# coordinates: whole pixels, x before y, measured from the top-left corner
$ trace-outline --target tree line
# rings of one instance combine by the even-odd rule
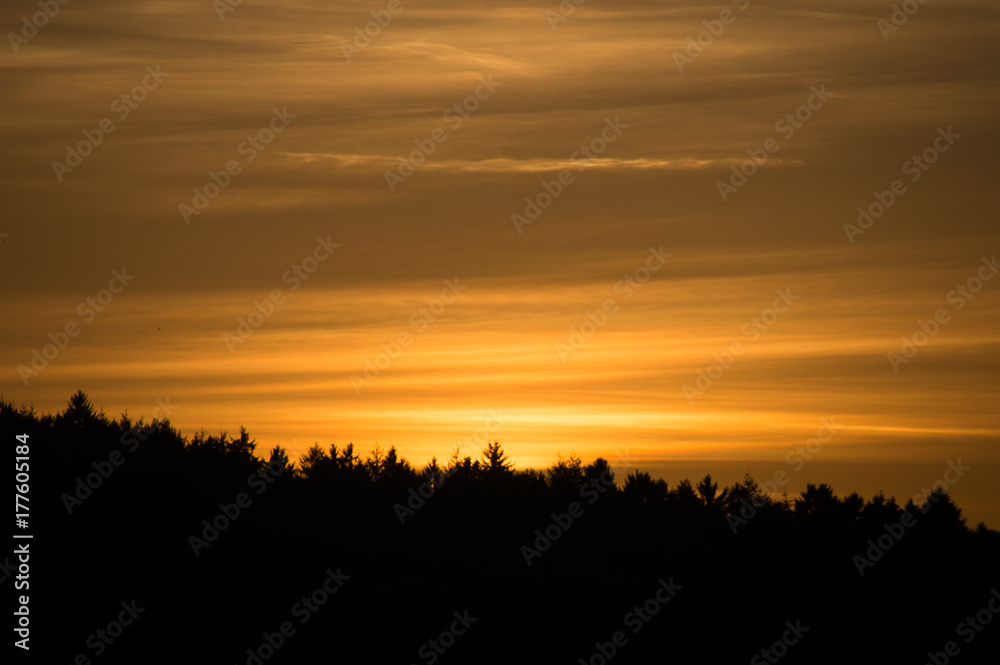
[[[258,649],[265,634],[283,638],[273,662],[307,663],[326,656],[400,663],[545,661],[596,663],[614,645],[614,663],[697,657],[719,661],[749,659],[776,640],[786,622],[809,627],[781,662],[921,662],[955,637],[955,625],[983,605],[1000,581],[1000,534],[981,524],[972,530],[947,492],[935,492],[919,503],[883,496],[838,495],[826,484],[810,484],[796,497],[768,495],[750,475],[724,488],[709,476],[671,485],[618,459],[562,457],[546,469],[518,469],[499,442],[488,443],[476,458],[459,452],[416,468],[392,446],[359,452],[353,444],[312,447],[296,461],[279,445],[261,455],[249,432],[183,435],[165,419],[109,418],[78,391],[59,414],[46,414],[0,399],[0,429],[5,440],[29,434],[32,470],[33,578],[38,625],[51,627],[41,647],[56,662],[72,662],[95,629],[125,601],[148,608],[115,644],[107,645],[100,662],[264,662]],[[318,582],[332,575],[344,581],[333,597],[309,612],[309,624],[281,633],[291,607],[309,607]],[[445,653],[429,650],[456,615],[476,618]],[[962,647],[968,661],[995,653],[999,628]],[[669,604],[647,604],[660,587],[672,589]]]

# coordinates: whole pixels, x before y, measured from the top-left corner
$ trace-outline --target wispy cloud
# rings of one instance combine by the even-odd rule
[[[689,158],[667,159],[643,158],[628,159],[604,157],[592,158],[581,158],[574,159],[537,158],[529,159],[493,158],[477,160],[429,160],[420,167],[425,170],[467,172],[520,173],[552,172],[567,169],[572,171],[592,169],[599,170],[695,170],[713,167],[726,167],[739,164],[744,160],[736,159],[701,159]],[[362,154],[282,153],[293,160],[303,163],[311,163],[329,161],[340,167],[347,168],[355,167],[381,169],[395,167],[400,158],[386,155]],[[765,166],[801,166],[802,162],[798,160],[770,159]]]

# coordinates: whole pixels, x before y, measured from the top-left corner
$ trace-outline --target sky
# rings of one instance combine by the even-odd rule
[[[433,2],[111,1],[69,1],[48,17],[35,2],[4,2],[0,98],[6,158],[0,164],[5,209],[0,228],[0,392],[8,400],[55,412],[80,388],[110,415],[164,415],[184,433],[250,430],[261,451],[282,444],[296,457],[313,444],[395,447],[417,466],[499,440],[520,468],[544,468],[561,456],[624,458],[673,482],[711,469],[723,483],[790,470],[793,494],[810,482],[832,482],[837,493],[886,491],[904,499],[945,477],[950,461],[972,469],[948,488],[970,519],[1000,528],[1000,489],[990,487],[999,467],[997,218],[996,175],[1000,12],[992,2],[836,2],[485,2],[470,6]]]

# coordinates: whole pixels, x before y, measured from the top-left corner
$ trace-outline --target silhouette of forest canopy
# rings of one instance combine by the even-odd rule
[[[313,662],[322,657],[405,663],[462,662],[650,662],[654,658],[697,655],[713,662],[752,658],[781,639],[791,621],[808,627],[781,662],[922,662],[955,639],[965,654],[995,654],[1000,626],[994,626],[966,645],[955,633],[958,621],[984,607],[1000,580],[1000,534],[981,525],[971,530],[947,492],[935,491],[919,504],[883,496],[838,495],[826,484],[810,484],[798,497],[771,497],[751,476],[722,489],[710,476],[676,485],[600,457],[587,464],[574,454],[543,470],[517,469],[499,442],[487,444],[477,458],[455,452],[443,463],[435,458],[418,470],[391,446],[361,453],[352,445],[314,446],[294,463],[279,445],[260,457],[248,432],[182,435],[165,420],[110,419],[78,391],[60,414],[44,414],[0,400],[2,436],[30,435],[32,468],[32,519],[36,529],[37,623],[52,628],[39,647],[58,662],[72,662],[77,653],[96,655],[87,638],[133,597],[149,612],[101,655],[100,661],[265,663],[256,648],[286,620],[298,628],[277,650],[273,662]],[[336,571],[343,586],[300,625],[291,608]],[[477,620],[446,649],[427,646],[464,611]],[[660,587],[673,589],[668,602],[649,604]]]

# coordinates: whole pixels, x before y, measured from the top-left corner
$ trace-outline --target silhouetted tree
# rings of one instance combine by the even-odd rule
[[[558,454],[557,461],[548,469],[547,474],[550,487],[561,493],[577,492],[584,481],[582,461],[575,453],[566,458]]]
[[[350,471],[357,469],[361,466],[361,459],[359,455],[355,454],[353,443],[349,443],[341,452],[338,462],[338,468]]]
[[[813,484],[807,484],[806,489],[801,494],[801,498],[794,500],[794,512],[798,518],[807,518],[828,517],[834,515],[838,512],[839,502],[833,493],[832,488],[824,483],[817,486]]]
[[[747,471],[742,483],[738,482],[728,489],[724,509],[725,514],[736,513],[745,507],[745,502],[758,509],[772,504],[770,497],[761,491],[760,486]]]
[[[467,485],[479,479],[481,470],[481,466],[478,460],[473,461],[471,456],[460,457],[460,449],[456,446],[449,460],[447,471],[449,481],[449,485]]]
[[[725,504],[728,492],[724,489],[720,495],[718,492],[718,484],[713,482],[710,474],[707,474],[697,486],[697,491],[705,506],[712,508],[719,508]]]
[[[899,519],[901,510],[894,497],[887,499],[880,490],[862,509],[860,515],[861,522],[868,528],[878,528],[883,524],[889,522],[894,522]]]
[[[78,426],[94,419],[95,413],[92,405],[88,397],[81,391],[77,391],[68,401],[67,407],[63,415],[67,422],[72,425]]]
[[[271,451],[269,458],[266,464],[262,464],[262,470],[266,469],[271,476],[287,479],[291,479],[295,474],[295,463],[291,462],[287,454],[287,451],[280,446],[275,446]]]
[[[662,479],[653,480],[649,473],[645,472],[633,471],[626,478],[622,491],[622,496],[631,501],[643,504],[656,503],[663,503],[668,495],[668,484]]]
[[[685,478],[678,485],[676,489],[672,493],[679,505],[684,506],[694,506],[699,504],[699,498],[689,479]]]
[[[614,472],[606,459],[598,456],[593,463],[588,465],[583,468],[583,476],[585,481],[596,481],[612,488],[615,488],[616,477]]]
[[[317,443],[310,447],[305,455],[299,459],[299,474],[304,478],[308,480],[316,480],[325,477],[329,480],[332,476],[331,472],[333,467],[330,455],[321,447]]]
[[[962,516],[962,510],[955,505],[946,490],[936,489],[929,494],[927,500],[922,508],[922,512],[926,511],[921,520],[924,532],[934,532],[939,538],[953,538],[966,531],[966,521]]]
[[[376,443],[375,447],[371,450],[364,463],[364,465],[371,479],[376,482],[379,480],[385,465],[385,455],[380,446]]]
[[[432,491],[437,491],[442,484],[446,479],[446,472],[439,465],[436,457],[432,457],[431,461],[422,469],[421,474],[430,485]]]
[[[417,477],[417,475],[410,464],[406,459],[399,456],[395,446],[391,446],[385,456],[380,477],[380,481],[386,485],[400,488],[413,484]]]
[[[510,461],[509,457],[503,450],[502,446],[499,442],[495,442],[486,446],[482,452],[482,466],[486,478],[494,479],[511,474],[514,466]]]

